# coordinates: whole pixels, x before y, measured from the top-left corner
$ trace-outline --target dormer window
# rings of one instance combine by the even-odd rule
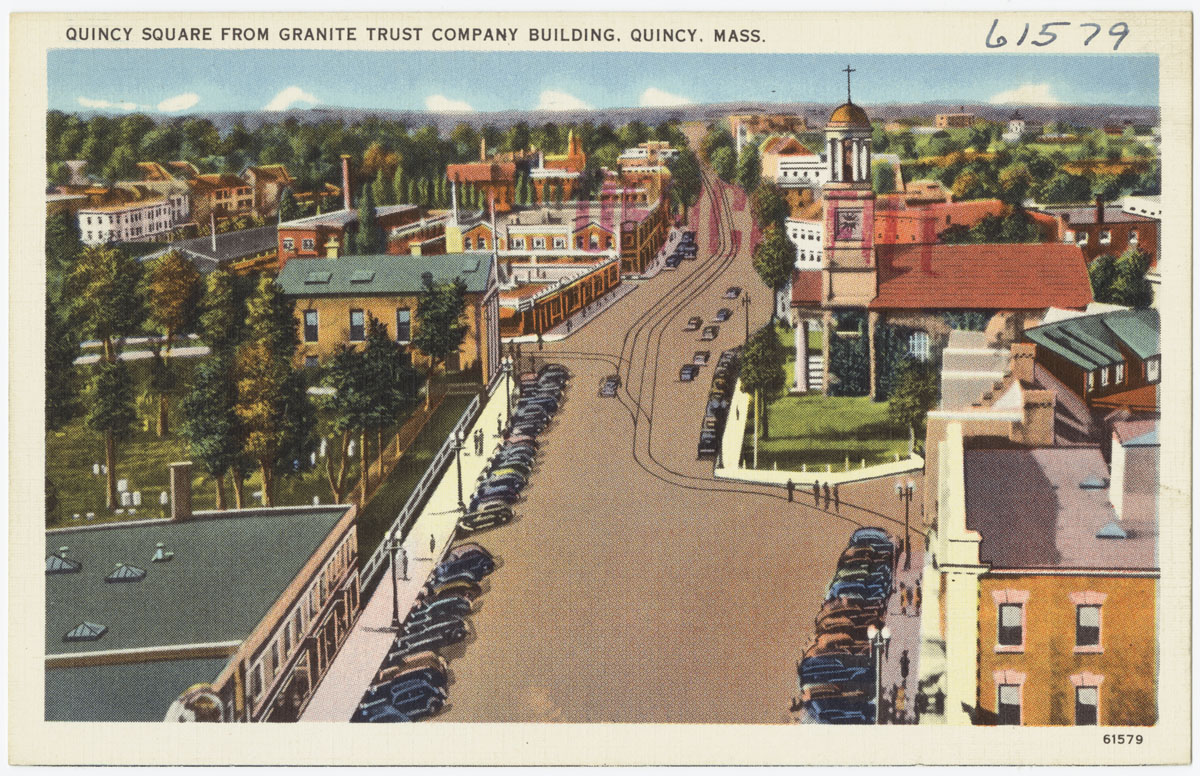
[[[1111,230],[1102,230],[1099,234],[1099,245],[1109,245],[1111,242]]]

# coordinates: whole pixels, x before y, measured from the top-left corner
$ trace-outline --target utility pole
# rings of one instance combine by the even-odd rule
[[[903,502],[905,506],[905,528],[904,551],[904,569],[909,571],[911,567],[910,536],[910,505],[915,489],[914,483],[910,480],[907,484],[897,483],[895,489],[898,496]]]
[[[745,344],[748,344],[750,330],[749,317],[749,310],[751,301],[749,293],[745,293],[743,296],[742,303],[745,313]]]
[[[758,449],[759,425],[761,409],[760,404],[760,391],[756,389],[754,397],[754,439],[753,466],[754,470],[758,468]]]
[[[457,482],[458,510],[465,515],[466,509],[463,498],[463,491],[461,461],[461,451],[463,448],[463,439],[461,431],[454,431],[454,447],[456,458]]]
[[[400,620],[399,613],[397,570],[397,551],[402,547],[394,529],[387,543],[387,549],[390,555],[391,565],[391,572],[393,592],[393,597],[392,628],[398,632],[400,631],[402,624]]]

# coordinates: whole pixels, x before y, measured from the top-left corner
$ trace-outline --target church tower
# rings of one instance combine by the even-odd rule
[[[876,296],[876,265],[873,240],[875,199],[871,177],[871,144],[872,128],[866,112],[850,100],[850,74],[854,71],[848,66],[845,71],[847,75],[847,102],[834,110],[825,128],[827,162],[829,166],[829,181],[823,185],[824,212],[823,247],[823,284],[822,303],[824,307],[865,307]]]

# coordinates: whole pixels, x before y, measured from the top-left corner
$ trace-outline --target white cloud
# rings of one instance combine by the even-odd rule
[[[200,99],[199,95],[189,92],[170,97],[158,103],[156,107],[158,111],[167,112],[182,111],[190,108],[197,104]]]
[[[133,102],[129,101],[114,102],[107,100],[90,98],[82,96],[77,96],[77,102],[84,107],[103,110],[117,110],[132,111],[140,109],[144,110],[148,110],[148,106],[140,106]]]
[[[649,87],[641,95],[639,99],[639,105],[645,107],[655,107],[676,106],[693,104],[692,100],[686,97],[670,93],[654,87]]]
[[[589,110],[592,106],[580,99],[566,92],[555,90],[543,90],[540,95],[538,103],[535,110],[555,111],[572,110]]]
[[[474,110],[470,104],[464,101],[450,98],[440,94],[429,95],[425,100],[425,106],[427,110],[435,112],[470,112]]]
[[[297,103],[306,103],[314,106],[318,101],[316,97],[297,86],[289,86],[278,93],[263,109],[269,111],[281,111],[286,110]]]
[[[990,98],[989,102],[993,104],[1057,104],[1062,101],[1051,93],[1051,85],[1047,83],[1027,83],[1015,88],[1001,92]]]

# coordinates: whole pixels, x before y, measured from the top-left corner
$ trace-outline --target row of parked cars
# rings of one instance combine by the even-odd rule
[[[724,429],[732,391],[737,378],[741,346],[723,352],[717,361],[713,374],[704,417],[702,421],[697,451],[697,459],[715,458]]]
[[[697,259],[697,246],[695,240],[697,234],[693,231],[684,231],[674,251],[665,261],[665,267],[672,269],[677,268],[683,259],[692,260]]]
[[[557,364],[547,364],[537,372],[522,373],[519,378],[519,397],[511,417],[506,438],[488,462],[476,485],[466,512],[459,522],[460,531],[469,533],[509,522],[513,516],[512,506],[519,498],[533,471],[539,445],[537,437],[547,426],[564,401],[564,391],[570,375],[564,366]]]
[[[815,621],[815,639],[797,666],[800,695],[793,711],[801,711],[803,722],[823,724],[872,724],[875,720],[876,711],[874,700],[876,678],[867,631],[870,626],[882,627],[893,586],[896,548],[892,539],[882,528],[866,527],[855,531],[838,561],[837,569],[827,590],[826,599]]]
[[[351,722],[415,722],[439,712],[446,703],[450,674],[446,660],[437,650],[459,643],[472,633],[467,620],[483,590],[483,579],[496,568],[495,560],[487,550],[471,541],[454,547],[434,570],[402,628],[353,715]]]

